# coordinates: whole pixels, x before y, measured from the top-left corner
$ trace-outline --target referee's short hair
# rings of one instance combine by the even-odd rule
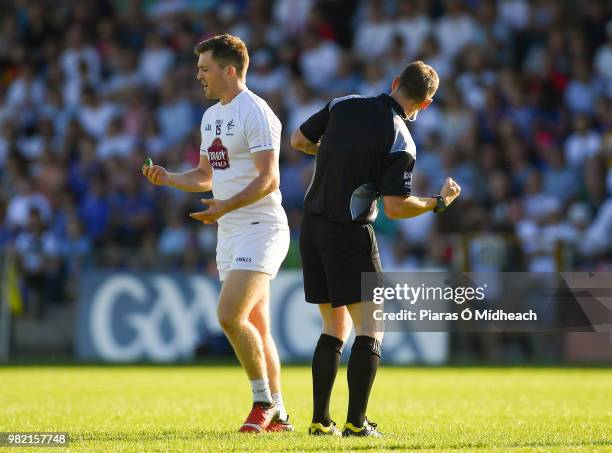
[[[421,102],[431,98],[438,88],[439,82],[439,78],[436,72],[433,68],[422,61],[418,60],[407,65],[403,70],[399,77],[400,80],[398,88],[404,96],[415,102]]]
[[[230,64],[234,66],[240,79],[245,79],[247,70],[249,63],[249,57],[247,48],[244,42],[238,37],[226,33],[214,36],[197,44],[193,51],[198,55],[208,51],[212,51],[212,58],[219,66],[224,67]]]

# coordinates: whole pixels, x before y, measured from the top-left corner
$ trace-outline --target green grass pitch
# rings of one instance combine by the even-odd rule
[[[612,451],[612,369],[518,368],[409,368],[381,367],[367,413],[386,435],[380,439],[314,438],[306,435],[311,409],[310,369],[306,367],[286,367],[283,371],[285,401],[297,432],[248,435],[235,433],[250,408],[250,388],[239,366],[147,367],[43,367],[13,366],[0,369],[0,431],[65,431],[71,433],[71,446],[65,451],[144,451],[268,451],[374,451],[419,449],[502,451]],[[347,401],[346,368],[339,371],[332,401],[332,415],[340,426],[344,421]],[[62,449],[35,449],[57,452]],[[32,451],[21,447],[13,451]]]

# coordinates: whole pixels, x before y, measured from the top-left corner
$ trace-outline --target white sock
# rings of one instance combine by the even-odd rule
[[[272,398],[268,380],[267,378],[262,379],[250,380],[251,385],[252,389],[253,401],[258,402],[273,403],[274,401]]]
[[[275,393],[271,395],[279,411],[279,418],[282,420],[287,420],[288,415],[284,406],[283,399],[282,400],[282,395],[279,391],[279,393]]]

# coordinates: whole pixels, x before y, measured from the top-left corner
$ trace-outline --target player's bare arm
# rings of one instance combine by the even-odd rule
[[[187,192],[207,192],[212,190],[212,169],[207,156],[200,154],[200,161],[197,167],[184,172],[175,173],[169,172],[163,167],[158,165],[144,166],[143,173],[151,183],[158,185],[174,187]]]
[[[415,217],[433,210],[437,206],[437,202],[436,198],[411,196],[406,197],[400,196],[383,196],[384,213],[391,219],[399,219]],[[443,187],[440,192],[445,205],[448,206],[458,197],[461,191],[461,187],[451,178],[447,178]]]
[[[207,210],[189,214],[191,218],[195,219],[207,224],[216,222],[218,218],[229,212],[254,203],[264,197],[278,189],[280,184],[280,179],[278,159],[278,154],[271,149],[251,154],[258,173],[258,176],[247,186],[240,192],[234,196],[226,200],[210,199],[203,199],[201,200],[204,205],[209,206]]]
[[[314,143],[305,137],[298,127],[292,134],[291,139],[291,145],[295,148],[307,154],[316,155],[318,151],[319,147],[319,143]]]

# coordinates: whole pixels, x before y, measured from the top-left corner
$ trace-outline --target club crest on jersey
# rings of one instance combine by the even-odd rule
[[[224,169],[229,168],[229,157],[227,148],[223,146],[221,139],[217,137],[213,141],[211,145],[207,150],[210,163],[212,168],[221,170]]]

